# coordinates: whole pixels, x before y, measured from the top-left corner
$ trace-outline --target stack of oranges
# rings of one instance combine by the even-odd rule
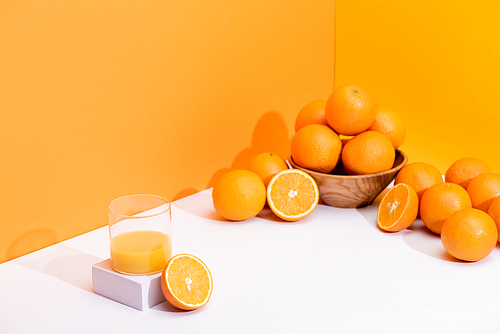
[[[500,174],[494,174],[491,169],[484,161],[474,158],[462,158],[453,163],[447,170],[444,178],[436,166],[423,162],[414,162],[403,167],[395,178],[394,185],[382,198],[377,215],[377,224],[383,231],[396,232],[408,228],[419,216],[429,230],[441,236],[442,244],[448,253],[458,259],[466,261],[478,261],[489,255],[500,239]],[[306,169],[321,173],[329,173],[342,170],[349,175],[371,174],[385,171],[393,167],[397,150],[405,140],[406,130],[400,115],[385,105],[376,105],[365,90],[356,85],[344,85],[335,89],[327,100],[314,100],[305,105],[298,113],[295,123],[295,132],[291,144],[291,157],[296,164]],[[237,221],[255,217],[267,205],[279,217],[287,221],[296,221],[309,215],[317,206],[319,199],[318,185],[308,174],[296,169],[288,169],[283,159],[271,153],[263,153],[254,157],[250,162],[248,170],[236,170],[223,175],[214,186],[212,195],[215,210],[226,219]]]
[[[404,142],[406,130],[400,115],[384,105],[376,105],[364,89],[354,85],[344,85],[335,89],[327,100],[316,100],[307,104],[300,110],[295,123],[296,132],[292,140],[291,149],[291,157],[297,165],[321,173],[331,173],[339,162],[347,174],[353,175],[370,174],[384,171],[393,167],[395,156],[395,150]]]
[[[483,259],[491,253],[500,237],[500,175],[492,173],[490,167],[482,160],[475,158],[463,158],[454,162],[446,172],[444,181],[438,169],[427,163],[418,162],[409,164],[402,168],[396,177],[394,187],[385,195],[380,204],[377,218],[377,222],[380,228],[386,231],[399,231],[409,227],[418,215],[429,230],[441,236],[442,244],[448,253],[458,259],[466,261],[477,261]]]

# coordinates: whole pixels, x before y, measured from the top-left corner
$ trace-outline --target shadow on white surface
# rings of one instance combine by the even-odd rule
[[[200,200],[194,201],[189,198],[177,200],[173,204],[175,207],[193,215],[207,219],[215,221],[228,222],[215,211],[213,204],[211,192],[204,191],[193,195]],[[175,213],[173,213],[173,219],[175,219]]]
[[[379,205],[382,199],[389,190],[392,184],[388,186],[388,187],[381,192],[369,206],[358,208],[356,209],[375,230],[381,231],[378,226],[377,223],[377,214]]]
[[[301,224],[306,223],[308,222],[308,218],[314,215],[314,212],[309,216],[305,218],[298,221],[293,222],[284,220],[275,215],[269,207],[264,207],[264,209],[259,212],[256,217],[270,222],[282,224]],[[319,204],[318,206],[315,210],[319,210]]]
[[[258,218],[270,221],[281,223],[286,223],[286,222],[278,217],[273,213],[269,207],[266,207],[257,214],[257,216]]]
[[[38,257],[36,252],[29,257],[16,259],[15,263],[37,271],[54,277],[60,280],[87,291],[93,292],[92,283],[92,273],[91,269],[93,264],[103,260],[97,257],[80,251],[64,245],[59,244],[44,250],[43,256]],[[49,256],[46,255],[50,252]]]
[[[421,253],[434,258],[445,261],[454,262],[463,262],[456,259],[447,253],[442,244],[440,236],[430,231],[424,224],[421,219],[418,219],[407,229],[412,232],[406,233],[403,237],[405,243],[415,250]]]
[[[188,311],[186,310],[179,309],[170,304],[168,301],[166,301],[162,303],[157,305],[150,309],[150,311],[168,312],[172,313],[176,313],[183,314],[181,313],[189,314],[194,312],[198,312],[199,310]]]
[[[403,235],[404,242],[413,249],[423,254],[440,260],[452,262],[463,262],[456,259],[447,253],[443,246],[439,235],[435,234],[428,229],[422,221],[421,219],[417,218],[417,220],[407,229]],[[373,228],[383,233],[388,233],[393,234],[390,232],[385,232],[380,229],[377,224],[377,217],[378,207],[384,195],[388,192],[389,188],[387,188],[376,198],[372,204],[366,207],[358,208],[356,209]]]

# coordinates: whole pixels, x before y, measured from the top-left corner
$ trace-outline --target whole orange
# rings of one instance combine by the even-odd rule
[[[491,173],[485,173],[479,175],[472,179],[468,186],[467,191],[471,199],[473,208],[477,208],[485,212],[487,212],[491,204],[496,197],[500,196],[500,175]]]
[[[328,123],[338,134],[347,135],[355,135],[367,130],[375,119],[375,111],[373,102],[364,89],[354,85],[342,85],[334,90],[328,98],[325,109],[326,117]]]
[[[489,215],[482,211],[473,209],[464,209],[450,215],[443,224],[441,232],[441,240],[444,247],[449,254],[458,259],[465,261],[478,261],[489,255],[495,247],[498,239],[498,234],[495,222]]]
[[[425,191],[431,187],[436,184],[443,183],[443,180],[441,174],[437,168],[430,164],[422,162],[413,162],[403,167],[397,175],[395,179],[395,184],[404,183],[410,185],[414,189],[418,196],[420,201]]]
[[[323,173],[329,173],[334,169],[338,161],[342,146],[339,136],[331,129],[327,125],[311,124],[302,128],[296,133],[292,139],[291,148],[291,155],[295,163],[300,166],[311,170]]]
[[[486,173],[491,173],[491,167],[482,160],[477,158],[465,157],[467,158],[462,158],[456,161],[450,166],[446,172],[445,177],[445,181],[457,184],[461,186],[466,189],[473,178],[481,174]]]
[[[304,106],[302,108],[297,115],[295,122],[295,130],[296,132],[306,125],[317,124],[328,125],[326,118],[325,112],[326,100],[313,100],[308,103]]]
[[[258,175],[250,171],[244,170],[234,170],[223,175],[215,182],[212,193],[213,204],[216,211],[223,217],[229,220],[238,221],[249,219],[257,215],[264,207],[266,199],[266,188],[263,182]]]
[[[406,134],[406,128],[400,115],[387,106],[383,105],[375,105],[375,120],[371,125],[368,130],[376,131],[386,135],[391,142],[393,144],[394,148],[398,148],[404,142]]]
[[[266,188],[273,176],[282,171],[287,169],[287,166],[283,159],[275,154],[271,153],[262,153],[253,157],[250,161],[249,166],[249,170],[257,174],[261,179],[266,187]]]
[[[497,227],[498,233],[498,239],[500,242],[500,197],[496,197],[498,198],[494,199],[489,208],[487,213],[490,215],[495,222]]]
[[[425,225],[433,232],[437,234],[441,233],[442,226],[445,220],[452,214],[463,209],[468,209],[472,208],[471,200],[466,190],[458,185],[450,183],[439,183],[429,188],[423,195],[420,204],[420,216]]]
[[[342,155],[342,164],[347,174],[353,175],[370,174],[384,171],[392,168],[395,158],[395,150],[388,138],[383,134],[373,131],[367,131],[357,135],[348,141],[343,148]]]

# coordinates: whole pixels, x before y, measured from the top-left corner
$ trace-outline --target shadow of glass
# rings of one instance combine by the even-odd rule
[[[212,203],[213,203],[211,195],[211,192],[201,192],[196,195],[198,199],[195,206],[191,202],[187,200],[180,200],[176,201],[174,205],[178,208],[186,212],[196,216],[208,219],[215,221],[225,222],[229,222],[229,221],[220,216],[215,210]]]
[[[6,260],[10,260],[27,254],[40,249],[54,244],[58,241],[56,234],[53,230],[46,228],[37,228],[39,229],[32,230],[22,235],[14,240],[8,247],[6,253]]]
[[[92,283],[92,265],[103,260],[97,257],[61,244],[57,244],[44,250],[43,255],[38,256],[36,252],[29,257],[17,259],[15,263],[42,273],[47,274],[86,291],[93,292]]]
[[[90,292],[93,292],[92,281],[92,265],[98,262],[102,261],[102,259],[95,256],[77,251],[79,253],[62,256],[53,260],[46,265],[44,269],[44,273],[51,275],[65,282]]]

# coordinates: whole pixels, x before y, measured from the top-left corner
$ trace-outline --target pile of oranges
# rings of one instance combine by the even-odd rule
[[[483,259],[491,253],[500,237],[500,175],[492,173],[490,167],[482,160],[475,158],[463,158],[454,162],[447,170],[443,181],[441,174],[437,168],[427,163],[417,162],[409,164],[402,168],[396,177],[393,188],[385,195],[380,204],[377,219],[378,226],[384,231],[397,232],[409,227],[419,215],[427,228],[434,233],[440,235],[443,246],[449,254],[458,259],[466,261],[477,261]]]
[[[331,173],[340,162],[346,174],[355,175],[370,174],[384,171],[392,168],[395,160],[395,151],[404,141],[406,132],[404,124],[399,114],[384,105],[375,105],[364,89],[354,85],[344,85],[335,89],[327,100],[315,100],[305,105],[300,111],[296,119],[295,126],[296,132],[292,140],[291,153],[292,158],[296,164],[310,170],[322,173]]]
[[[448,253],[458,259],[466,261],[478,261],[489,255],[500,239],[500,175],[492,173],[491,169],[484,161],[474,158],[462,158],[452,164],[447,170],[444,178],[438,169],[429,163],[415,162],[404,166],[396,176],[393,187],[383,196],[377,215],[377,224],[383,231],[396,232],[409,228],[419,216],[430,231],[441,236],[442,244]],[[298,113],[295,123],[295,132],[291,144],[291,157],[296,164],[306,169],[321,173],[344,172],[349,175],[371,174],[386,171],[393,167],[397,150],[405,141],[406,130],[400,115],[384,105],[375,104],[365,90],[356,85],[344,85],[335,89],[327,100],[314,100],[305,105]],[[212,192],[214,208],[220,215],[229,220],[238,221],[254,217],[267,205],[279,217],[286,221],[296,221],[309,215],[318,204],[319,194],[316,182],[306,173],[296,169],[289,169],[283,159],[272,153],[263,153],[256,156],[250,161],[248,170],[232,171],[217,179]]]

